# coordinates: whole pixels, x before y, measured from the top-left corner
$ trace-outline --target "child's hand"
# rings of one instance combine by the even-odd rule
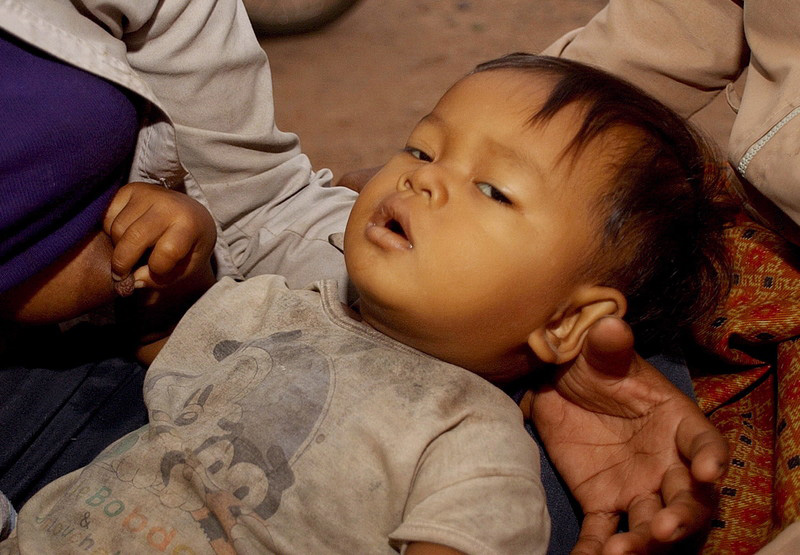
[[[136,288],[145,287],[162,288],[191,274],[207,272],[216,238],[216,228],[212,217],[202,205],[187,195],[148,183],[130,183],[119,190],[106,212],[103,223],[104,231],[111,237],[114,247],[111,263],[112,274],[116,281],[125,279],[149,250],[146,264],[135,269],[133,276]]]

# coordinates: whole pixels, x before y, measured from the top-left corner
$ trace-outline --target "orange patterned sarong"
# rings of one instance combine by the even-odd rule
[[[752,554],[800,516],[800,250],[742,215],[726,233],[733,271],[730,293],[720,308],[696,327],[694,336],[702,351],[711,356],[691,357],[690,368],[700,407],[729,441],[731,448],[730,469],[717,488],[719,504],[703,554]]]

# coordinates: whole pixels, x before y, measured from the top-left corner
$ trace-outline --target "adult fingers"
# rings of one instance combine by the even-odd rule
[[[650,527],[653,519],[663,507],[660,497],[656,493],[635,498],[628,508],[628,531],[614,535],[607,543],[604,550],[604,555],[618,555],[634,553],[653,553],[657,544]]]
[[[710,493],[710,486],[706,484],[697,484],[692,478],[686,466],[679,464],[671,468],[666,472],[662,481],[662,495],[665,507],[653,519],[651,527],[654,537],[661,542],[673,542],[683,539],[705,527],[712,509],[712,497]]]
[[[691,471],[693,478],[701,482],[711,483],[723,476],[726,471],[729,460],[729,444],[724,437],[702,413],[697,406],[696,410],[682,420],[676,431],[676,442],[679,452],[691,462]]]
[[[596,555],[602,553],[604,546],[611,536],[616,532],[619,522],[619,516],[614,513],[587,513],[584,517],[579,534],[578,540],[570,555]]]
[[[634,340],[630,327],[622,319],[614,317],[600,318],[589,330],[581,352],[583,359],[594,371],[611,376],[619,376],[627,374],[635,357],[635,353],[633,348]]]

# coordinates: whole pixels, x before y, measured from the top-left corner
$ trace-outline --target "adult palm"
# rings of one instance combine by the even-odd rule
[[[709,485],[722,476],[727,466],[728,456],[727,442],[704,416],[695,403],[634,352],[632,334],[627,324],[617,318],[604,318],[589,331],[579,358],[560,369],[554,383],[525,395],[521,403],[522,409],[534,422],[551,459],[585,513],[578,542],[572,553],[585,554],[650,553],[691,536],[706,526],[713,506]],[[621,514],[627,514],[629,531],[617,533]]]

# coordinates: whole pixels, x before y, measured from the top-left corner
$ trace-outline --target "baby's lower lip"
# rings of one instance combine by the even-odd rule
[[[374,224],[370,224],[365,231],[366,238],[371,242],[382,248],[393,250],[410,250],[413,246],[406,238],[392,231],[386,227]]]

